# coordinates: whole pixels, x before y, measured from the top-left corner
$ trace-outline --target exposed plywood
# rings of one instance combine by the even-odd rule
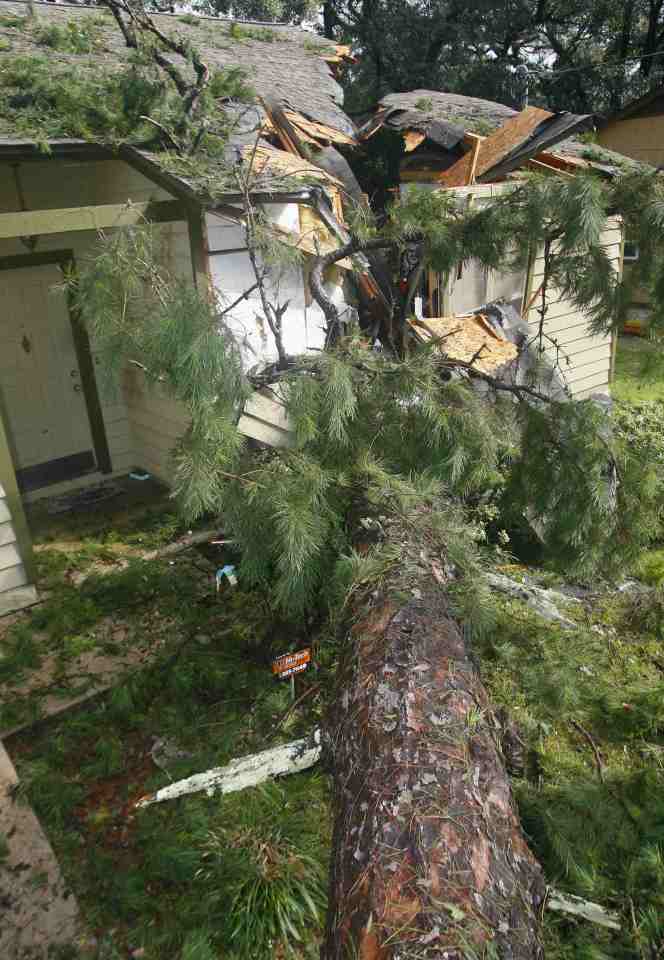
[[[94,230],[129,226],[149,220],[156,222],[167,220],[182,220],[182,206],[177,201],[157,201],[44,210],[7,213],[0,214],[0,239]]]
[[[403,134],[405,149],[406,153],[411,152],[417,148],[426,138],[426,134],[420,131],[414,130],[406,130]]]
[[[493,134],[484,140],[476,174],[479,178],[502,160],[533,133],[542,122],[553,116],[551,112],[535,107],[528,107],[508,120]]]
[[[514,149],[525,141],[543,121],[554,115],[550,112],[534,107],[529,107],[505,121],[499,129],[482,141],[481,153],[475,169],[475,177],[479,178],[501,161]],[[471,151],[458,160],[454,165],[440,175],[440,182],[446,186],[460,186],[470,183],[470,175],[473,165],[473,152]]]
[[[260,145],[254,149],[254,145],[248,145],[242,150],[243,157],[246,161],[250,161],[253,155],[253,173],[258,178],[264,173],[272,176],[279,175],[318,180],[327,183],[332,183],[341,188],[343,184],[336,178],[329,174],[313,163],[286,151]]]
[[[488,374],[494,374],[517,357],[518,350],[515,344],[497,337],[495,332],[489,332],[485,324],[473,316],[465,317],[454,316],[442,318],[430,318],[420,321],[411,321],[411,326],[422,340],[431,343],[438,342],[440,351],[453,359],[472,363],[477,369]]]
[[[340,242],[332,234],[314,209],[305,205],[299,205],[300,233],[275,227],[286,243],[313,255],[323,255],[335,250],[340,246]],[[353,265],[350,259],[346,258],[337,262],[337,266],[347,270],[353,270]]]
[[[326,142],[352,146],[356,145],[356,141],[351,137],[325,124],[308,120],[300,114],[293,111],[285,110],[284,114],[294,126],[312,142],[316,144]]]

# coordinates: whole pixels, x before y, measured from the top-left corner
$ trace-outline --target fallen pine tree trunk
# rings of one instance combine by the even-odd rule
[[[546,891],[542,872],[524,840],[497,742],[492,712],[460,628],[450,614],[438,565],[422,565],[414,598],[404,600],[404,582],[385,586],[366,603],[349,639],[339,667],[338,690],[329,725],[334,783],[335,823],[332,854],[330,904],[323,956],[327,960],[420,960],[443,957],[449,960],[489,956],[522,960],[542,957],[540,921]]]

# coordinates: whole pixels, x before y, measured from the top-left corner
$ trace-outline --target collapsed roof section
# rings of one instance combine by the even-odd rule
[[[402,165],[402,180],[409,181],[421,179],[436,180],[449,187],[500,180],[526,165],[572,173],[590,167],[605,176],[612,176],[634,163],[621,155],[575,138],[579,134],[593,128],[593,115],[576,115],[566,112],[552,113],[533,106],[518,112],[504,105],[477,98],[437,91],[418,90],[404,94],[390,94],[381,100],[374,115],[362,124],[358,132],[359,140],[367,140],[383,127],[401,133],[407,157]]]

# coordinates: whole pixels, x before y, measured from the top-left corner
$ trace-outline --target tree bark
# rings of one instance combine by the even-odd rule
[[[335,815],[328,922],[322,956],[327,960],[426,960],[492,956],[514,960],[533,960],[542,956],[540,920],[546,890],[541,870],[524,840],[496,737],[497,724],[462,632],[450,613],[439,563],[426,561],[418,573],[414,598],[404,600],[404,584],[394,581],[365,603],[341,657],[338,692],[328,728],[334,780]]]

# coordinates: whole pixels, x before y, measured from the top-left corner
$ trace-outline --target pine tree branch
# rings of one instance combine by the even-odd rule
[[[180,154],[182,153],[182,147],[172,134],[161,123],[146,115],[142,115],[138,118],[154,126],[162,135],[169,144]]]
[[[333,339],[341,327],[341,322],[339,310],[332,300],[327,294],[323,285],[323,274],[326,268],[354,254],[380,250],[394,249],[397,245],[397,240],[385,237],[374,237],[363,241],[356,237],[352,237],[349,241],[330,253],[314,258],[309,277],[309,283],[312,296],[322,311],[326,320],[326,341]]]
[[[183,133],[186,129],[187,123],[196,110],[210,77],[209,68],[192,46],[176,37],[165,34],[141,5],[133,5],[129,0],[102,0],[103,4],[109,8],[121,31],[128,49],[139,49],[139,35],[150,34],[165,48],[180,57],[186,63],[191,63],[196,78],[193,83],[187,80],[185,74],[160,51],[155,44],[146,45],[153,60],[172,81],[183,102],[183,119],[180,125]],[[193,139],[189,153],[193,152],[199,144],[204,132],[202,127]],[[170,138],[174,145],[177,142]]]
[[[248,299],[251,293],[258,288],[259,284],[258,281],[249,288],[243,292],[240,296],[221,312],[217,315],[217,319],[221,319],[229,313],[244,300]]]
[[[597,746],[589,732],[577,721],[573,719],[569,721],[573,727],[582,735],[592,749],[595,759],[598,775],[601,782],[603,785],[605,783],[603,762]]]

